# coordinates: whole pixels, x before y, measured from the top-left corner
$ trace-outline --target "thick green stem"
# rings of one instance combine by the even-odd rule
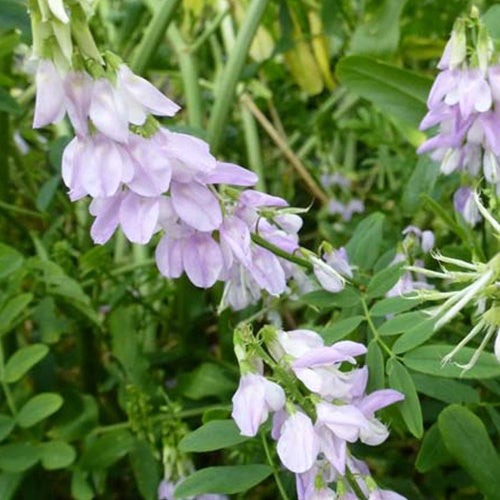
[[[348,467],[346,467],[345,476],[346,479],[354,493],[359,500],[367,500],[367,498],[363,492],[362,491],[355,478],[353,474]]]
[[[244,21],[238,33],[235,44],[221,75],[215,93],[215,101],[210,118],[208,129],[209,141],[214,152],[216,152],[220,144],[225,123],[231,107],[235,93],[236,86],[246,60],[247,54],[264,12],[270,0],[253,0],[245,16]]]
[[[140,74],[144,73],[156,51],[167,30],[168,26],[174,15],[176,9],[182,0],[163,0],[165,1],[159,2],[152,19],[139,45],[131,58],[130,65],[133,71]]]
[[[197,67],[196,60],[189,47],[185,42],[175,23],[172,23],[168,30],[168,37],[176,53],[181,73],[187,106],[188,122],[190,126],[201,129],[203,125],[203,113],[198,71]]]

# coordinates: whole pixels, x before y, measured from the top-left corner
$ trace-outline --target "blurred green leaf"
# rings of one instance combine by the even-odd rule
[[[349,260],[351,264],[358,266],[363,269],[370,269],[376,261],[380,253],[385,217],[382,213],[375,212],[364,219],[358,224],[352,237],[345,247],[349,256]]]
[[[15,422],[14,418],[9,415],[4,414],[0,414],[0,441],[5,439],[11,432],[15,426]]]
[[[444,356],[448,354],[454,349],[455,345],[426,345],[418,348],[405,354],[403,361],[406,366],[416,371],[436,376],[445,377],[470,379],[483,378],[492,378],[500,376],[500,365],[492,353],[482,352],[476,364],[472,369],[465,371],[454,363],[443,365],[441,361]],[[474,354],[475,348],[463,347],[454,358],[455,363],[466,364]]]
[[[323,338],[326,345],[330,345],[335,342],[342,339],[348,335],[356,329],[365,318],[362,316],[353,316],[348,318],[340,320],[326,327],[319,332]]]
[[[136,482],[140,493],[145,500],[154,500],[158,497],[157,492],[161,477],[159,464],[159,460],[154,455],[150,444],[144,440],[138,440],[134,449],[130,452],[129,456]]]
[[[305,294],[301,296],[301,300],[308,305],[322,309],[338,307],[350,307],[360,303],[360,294],[352,287],[348,286],[338,293],[333,293],[322,290],[316,290]]]
[[[409,430],[414,436],[420,439],[423,434],[423,419],[420,404],[414,383],[407,369],[398,361],[390,358],[387,363],[387,371],[390,387],[404,394],[405,399],[396,405],[400,411],[401,415]]]
[[[13,272],[17,270],[22,266],[24,259],[21,253],[6,244],[0,243],[0,278],[4,278]]]
[[[219,366],[213,363],[203,363],[191,373],[183,375],[179,381],[179,389],[186,398],[197,400],[211,396],[223,397],[232,393],[236,390],[236,382],[231,379],[227,376],[226,371]]]
[[[0,498],[3,500],[9,500],[13,499],[16,492],[20,484],[24,474],[18,473],[0,473]]]
[[[349,90],[374,103],[383,111],[387,112],[417,128],[427,110],[426,103],[432,80],[417,73],[376,61],[365,56],[349,56],[341,59],[337,65],[336,73],[339,79]]]
[[[376,273],[370,281],[367,288],[367,298],[371,299],[384,296],[388,291],[392,289],[399,279],[405,272],[403,263],[399,263],[388,267]]]
[[[482,19],[488,28],[489,32],[492,37],[500,40],[500,5],[496,4],[498,5],[493,5],[483,14]]]
[[[0,311],[0,336],[10,331],[22,318],[22,314],[34,297],[31,293],[25,293],[17,296],[8,301]]]
[[[241,435],[239,429],[233,420],[213,420],[201,426],[184,437],[179,444],[179,449],[184,452],[206,452],[229,447],[244,442],[250,438]]]
[[[53,393],[41,393],[36,395],[26,402],[20,410],[17,416],[17,424],[24,428],[28,428],[33,426],[40,422],[59,410],[63,403],[63,399],[59,394]]]
[[[8,91],[1,87],[0,88],[0,111],[2,111],[14,115],[19,115],[22,111],[22,109],[16,100],[10,95]]]
[[[221,466],[217,467],[210,467],[196,471],[186,479],[176,488],[175,493],[176,498],[181,498],[208,493],[233,494],[246,491],[264,480],[273,472],[270,466],[262,464],[253,464],[251,465]]]
[[[79,462],[80,467],[85,470],[93,470],[106,469],[126,455],[135,448],[135,439],[128,431],[120,430],[118,431],[109,432],[98,437],[86,448]]]
[[[422,195],[424,193],[430,196],[437,180],[440,174],[440,169],[438,164],[427,155],[420,155],[416,165],[404,189],[401,201],[401,205],[405,213],[412,214],[423,205]]]
[[[414,324],[414,326],[408,329],[402,336],[397,339],[392,348],[396,354],[401,354],[410,350],[420,345],[429,339],[434,333],[435,319],[431,318],[432,319],[426,319],[418,323]]]
[[[500,488],[500,460],[481,419],[464,406],[452,405],[443,410],[439,416],[438,421],[439,429],[446,448],[456,461],[461,465],[470,476],[483,494],[489,499],[497,499]]]
[[[416,325],[429,318],[423,311],[414,311],[412,312],[398,314],[381,325],[378,329],[378,333],[382,336],[386,336],[399,334],[405,331],[409,331]]]
[[[32,344],[32,345],[24,347],[15,352],[13,356],[9,358],[6,364],[3,378],[5,382],[12,383],[18,381],[23,376],[35,365],[40,361],[48,354],[49,350],[47,346],[43,344]]]
[[[18,443],[13,443],[0,446],[0,469],[7,472],[21,472],[26,470],[33,466],[40,459],[40,452],[38,447],[26,442],[22,442]]]
[[[367,387],[369,392],[380,389],[383,389],[385,384],[384,367],[384,359],[383,354],[376,340],[372,339],[368,345],[366,356],[366,364],[368,368],[369,375]]]
[[[397,314],[411,309],[417,306],[421,301],[414,299],[405,297],[401,297],[396,297],[386,298],[376,302],[370,310],[370,314],[373,316],[385,316],[391,314]]]
[[[454,403],[472,404],[479,403],[479,395],[478,391],[462,382],[457,381],[450,379],[422,374],[413,373],[412,377],[418,392],[438,400],[443,401],[449,404]]]
[[[439,466],[450,463],[452,459],[444,444],[437,424],[433,424],[425,434],[416,459],[415,464],[416,469],[421,473],[425,473]]]
[[[76,457],[76,452],[74,448],[64,441],[51,441],[40,444],[40,457],[42,465],[45,469],[50,470],[60,469],[68,467],[73,463]]]

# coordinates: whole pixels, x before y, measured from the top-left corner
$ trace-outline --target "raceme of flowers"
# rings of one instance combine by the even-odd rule
[[[500,141],[498,132],[500,125],[500,66],[498,62],[498,55],[493,55],[493,44],[484,25],[476,18],[458,19],[438,66],[441,71],[438,75],[431,89],[427,103],[429,110],[419,126],[423,130],[439,125],[439,133],[425,141],[419,148],[418,153],[431,152],[431,157],[441,163],[441,172],[446,175],[456,171],[463,172],[469,178],[483,178],[500,194]],[[465,186],[457,191],[454,198],[454,207],[470,225],[474,225],[481,219],[471,200],[471,189]],[[477,41],[475,47],[470,47],[467,33],[471,28],[477,32]]]
[[[389,434],[387,427],[375,417],[375,412],[404,398],[402,394],[390,388],[366,394],[368,367],[345,370],[347,364],[356,366],[356,357],[366,353],[366,347],[358,342],[342,341],[326,347],[321,336],[312,330],[281,331],[267,326],[260,333],[267,349],[255,341],[248,329],[244,327],[235,333],[235,350],[242,374],[238,389],[234,395],[232,416],[244,436],[255,436],[269,415],[273,413],[271,437],[276,441],[277,453],[283,465],[296,475],[298,500],[318,498],[348,498],[357,498],[345,478],[348,470],[356,473],[360,487],[369,498],[376,498],[377,487],[364,464],[358,462],[350,453],[347,444],[359,441],[375,447],[385,441]],[[264,373],[264,362],[272,372],[272,380]],[[337,482],[336,492],[329,487],[332,482]],[[392,498],[404,498],[396,494]]]
[[[278,296],[286,290],[287,280],[297,273],[297,266],[254,242],[251,236],[258,235],[287,256],[299,251],[298,234],[302,221],[284,199],[250,189],[241,192],[233,188],[215,189],[216,184],[251,187],[258,181],[255,174],[237,165],[217,161],[204,140],[185,134],[172,132],[160,126],[151,115],[172,117],[180,108],[144,79],[136,75],[115,57],[109,58],[106,72],[99,67],[99,78],[82,69],[62,73],[50,59],[40,59],[36,76],[37,92],[34,127],[40,127],[59,121],[66,112],[77,134],[64,150],[62,162],[62,175],[72,201],[91,196],[90,212],[95,218],[90,232],[95,243],[102,244],[108,241],[119,226],[131,243],[148,244],[156,232],[164,231],[156,249],[156,263],[161,273],[167,278],[178,278],[184,271],[194,285],[204,288],[212,287],[217,280],[225,282],[222,305],[240,309],[258,300],[263,289],[271,296]],[[306,262],[326,289],[336,293],[343,288],[344,278],[331,265],[309,253]]]

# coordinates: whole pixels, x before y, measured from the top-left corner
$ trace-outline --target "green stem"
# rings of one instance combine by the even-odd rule
[[[382,340],[378,331],[374,324],[368,309],[365,299],[362,296],[361,300],[366,320],[376,340],[383,348],[388,354],[392,359],[396,356],[392,351],[383,340]]]
[[[236,39],[235,43],[220,77],[216,90],[214,103],[208,127],[208,133],[209,141],[214,152],[216,152],[220,144],[225,123],[231,107],[237,83],[243,69],[250,46],[258,27],[263,14],[270,0],[252,0]]]
[[[279,470],[278,470],[270,452],[269,446],[265,434],[261,431],[261,437],[265,453],[269,464],[273,470],[273,475],[277,486],[283,500],[290,500],[284,488],[279,475]]]
[[[156,8],[152,18],[145,33],[130,62],[130,66],[133,71],[140,74],[144,73],[156,51],[161,41],[167,30],[168,26],[174,15],[176,9],[180,4],[182,0],[162,0]]]
[[[6,383],[4,379],[5,367],[4,360],[5,360],[3,344],[0,340],[0,371],[2,388],[5,395],[7,404],[13,416],[17,416],[17,409],[9,387],[7,383]]]
[[[345,472],[345,477],[351,488],[359,500],[367,500],[367,498],[363,492],[362,491],[355,478],[353,474],[347,466]]]
[[[256,173],[258,177],[257,185],[257,189],[265,192],[266,190],[263,168],[262,169],[263,163],[257,126],[254,118],[251,112],[244,105],[240,105],[240,109],[246,146],[248,162],[250,169]]]
[[[190,53],[194,53],[198,51],[210,37],[219,27],[225,16],[229,13],[229,9],[225,9],[218,14],[208,25],[204,31],[195,41],[189,48]]]
[[[203,119],[202,102],[199,82],[199,78],[196,60],[182,36],[175,23],[172,23],[168,30],[168,37],[177,55],[179,65],[184,88],[185,96],[187,105],[188,121],[191,126],[197,128],[201,129],[203,125]]]
[[[262,247],[272,252],[277,256],[299,265],[311,271],[314,269],[312,263],[307,260],[297,256],[289,253],[285,251],[263,238],[259,235],[254,232],[251,236],[253,242]]]

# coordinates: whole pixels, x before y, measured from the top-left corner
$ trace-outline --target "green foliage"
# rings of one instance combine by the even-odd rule
[[[239,430],[233,420],[212,420],[202,426],[184,437],[179,444],[179,450],[186,452],[204,452],[216,450],[232,446],[246,441],[248,438],[241,435]]]

